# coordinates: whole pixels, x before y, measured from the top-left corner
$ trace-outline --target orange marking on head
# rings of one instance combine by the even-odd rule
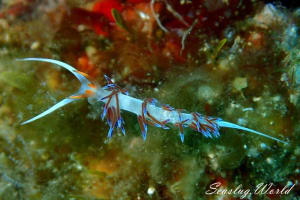
[[[86,98],[91,96],[95,93],[91,90],[86,90],[84,94],[73,96],[68,97],[74,99]]]
[[[77,70],[76,72],[82,75],[87,78],[89,78],[89,75],[83,72]]]
[[[84,95],[77,95],[75,96],[71,96],[68,98],[75,99],[79,99],[84,97]]]
[[[88,86],[94,89],[96,89],[96,85],[95,85],[91,83],[89,84],[88,85]]]
[[[88,97],[92,96],[94,93],[92,90],[86,90],[85,92],[85,96]]]

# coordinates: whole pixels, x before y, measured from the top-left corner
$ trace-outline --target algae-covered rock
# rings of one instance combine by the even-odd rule
[[[27,88],[30,82],[30,78],[24,73],[22,73],[11,71],[5,71],[1,73],[0,74],[0,82],[1,80],[2,84],[6,84],[12,87],[14,87],[21,90],[25,91]]]

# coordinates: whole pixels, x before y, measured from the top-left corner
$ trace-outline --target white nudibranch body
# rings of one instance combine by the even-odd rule
[[[142,134],[144,140],[146,140],[147,132],[147,126],[150,125],[165,129],[169,129],[168,125],[173,125],[178,127],[181,140],[183,143],[184,139],[183,127],[189,127],[198,132],[202,133],[205,137],[216,138],[220,136],[219,129],[222,127],[237,129],[249,132],[286,144],[289,143],[260,132],[225,121],[219,118],[209,117],[196,112],[188,113],[182,110],[175,109],[168,105],[159,104],[157,100],[153,98],[148,98],[144,100],[138,99],[128,95],[126,90],[121,88],[113,82],[109,77],[105,76],[107,81],[107,85],[103,87],[98,86],[90,81],[87,74],[79,71],[67,64],[57,60],[42,58],[26,58],[17,60],[22,61],[38,61],[52,63],[68,70],[81,82],[81,87],[76,93],[64,99],[40,114],[22,123],[22,125],[32,122],[49,114],[61,107],[74,101],[84,98],[88,98],[89,102],[100,101],[104,103],[103,112],[101,116],[102,120],[106,117],[109,126],[108,137],[112,137],[113,130],[116,128],[120,129],[125,136],[125,130],[123,126],[124,122],[123,118],[121,116],[121,109],[136,114],[137,118]]]

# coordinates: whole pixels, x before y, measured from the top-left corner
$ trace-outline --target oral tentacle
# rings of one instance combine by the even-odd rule
[[[85,76],[87,76],[86,74],[77,70],[71,66],[63,62],[51,59],[43,58],[25,58],[23,59],[15,59],[18,61],[37,61],[55,64],[69,71],[80,81],[81,85],[78,91],[74,94],[62,100],[45,111],[38,115],[26,121],[21,123],[21,125],[27,124],[32,122],[45,116],[66,105],[76,100],[83,98],[87,98],[95,94],[96,88],[96,86],[88,80]]]
[[[30,123],[47,115],[64,106],[76,100],[77,99],[73,99],[67,98],[60,101],[60,102],[51,107],[45,111],[34,117],[26,121],[21,123],[21,125],[24,125]]]

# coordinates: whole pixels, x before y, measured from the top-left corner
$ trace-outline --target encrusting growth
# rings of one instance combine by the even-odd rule
[[[74,101],[84,98],[103,102],[104,104],[103,112],[101,116],[102,120],[106,117],[109,127],[108,136],[110,139],[115,128],[121,129],[122,132],[125,136],[124,121],[121,115],[121,110],[123,110],[136,114],[137,118],[142,134],[144,140],[146,140],[147,134],[147,125],[150,125],[165,129],[169,129],[168,124],[172,124],[177,127],[178,127],[181,140],[184,143],[184,137],[183,128],[189,127],[209,138],[217,138],[220,136],[219,129],[222,127],[237,129],[253,133],[288,145],[288,143],[279,139],[257,131],[228,122],[224,121],[220,118],[208,117],[196,112],[190,113],[185,112],[179,109],[175,109],[168,105],[159,105],[158,101],[153,98],[149,98],[142,100],[129,96],[128,92],[112,82],[111,78],[105,76],[108,85],[101,87],[88,80],[88,75],[79,71],[67,64],[57,60],[42,58],[24,58],[17,61],[38,61],[52,63],[64,68],[71,72],[81,83],[81,86],[76,93],[64,99],[40,114],[22,123],[22,125],[27,124],[45,116],[58,109]]]

